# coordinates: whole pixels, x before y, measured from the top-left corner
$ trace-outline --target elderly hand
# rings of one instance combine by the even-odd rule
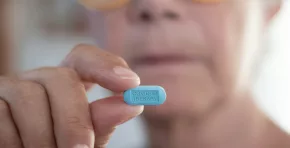
[[[143,110],[143,106],[130,106],[124,103],[122,96],[115,96],[96,101],[89,104],[86,96],[86,92],[94,82],[116,93],[122,92],[127,89],[135,87],[139,85],[140,81],[139,77],[129,69],[125,61],[121,58],[89,45],[80,45],[75,48],[71,52],[62,63],[60,67],[50,67],[37,69],[30,71],[11,77],[0,77],[0,144],[1,148],[91,148],[103,148],[107,144],[110,137],[116,126],[123,123],[140,114]]]

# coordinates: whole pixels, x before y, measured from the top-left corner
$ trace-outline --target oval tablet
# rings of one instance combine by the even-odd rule
[[[164,103],[166,99],[166,93],[164,89],[162,87],[158,86],[138,86],[138,87],[130,89],[124,92],[124,100],[127,104],[132,105],[160,105]]]

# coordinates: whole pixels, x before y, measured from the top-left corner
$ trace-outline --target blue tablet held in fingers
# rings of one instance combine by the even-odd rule
[[[124,92],[124,101],[129,105],[150,105],[154,106],[156,105],[160,105],[164,103],[166,99],[166,94],[165,89],[159,86],[138,86],[138,87],[130,89]]]

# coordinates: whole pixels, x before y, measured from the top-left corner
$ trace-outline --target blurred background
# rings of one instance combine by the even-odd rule
[[[81,6],[77,4],[77,0],[27,0],[15,1],[11,0],[9,6],[11,9],[8,10],[12,16],[8,16],[8,25],[13,28],[13,46],[15,54],[11,54],[18,61],[14,62],[14,67],[21,70],[26,70],[43,66],[56,66],[74,46],[80,43],[89,43],[94,44],[93,40],[90,36],[88,28],[88,19],[86,15],[86,10]],[[290,133],[290,43],[290,2],[286,1],[280,14],[276,18],[266,35],[264,47],[269,49],[262,67],[258,76],[258,80],[253,88],[257,97],[257,102],[263,110],[283,128]],[[137,118],[119,127],[110,142],[108,148],[125,147],[129,145],[139,145],[146,142],[145,130],[142,124],[142,119]],[[109,93],[100,87],[96,87],[88,94],[90,101],[107,96]],[[128,136],[131,138],[124,138]]]

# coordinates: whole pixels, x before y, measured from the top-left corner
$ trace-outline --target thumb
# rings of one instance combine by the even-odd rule
[[[117,126],[139,115],[143,112],[144,106],[130,106],[125,103],[122,96],[113,96],[105,99],[99,100],[98,100],[90,104],[91,114],[94,127],[95,135],[95,148],[104,148],[107,144],[111,135],[114,131],[116,127]]]

